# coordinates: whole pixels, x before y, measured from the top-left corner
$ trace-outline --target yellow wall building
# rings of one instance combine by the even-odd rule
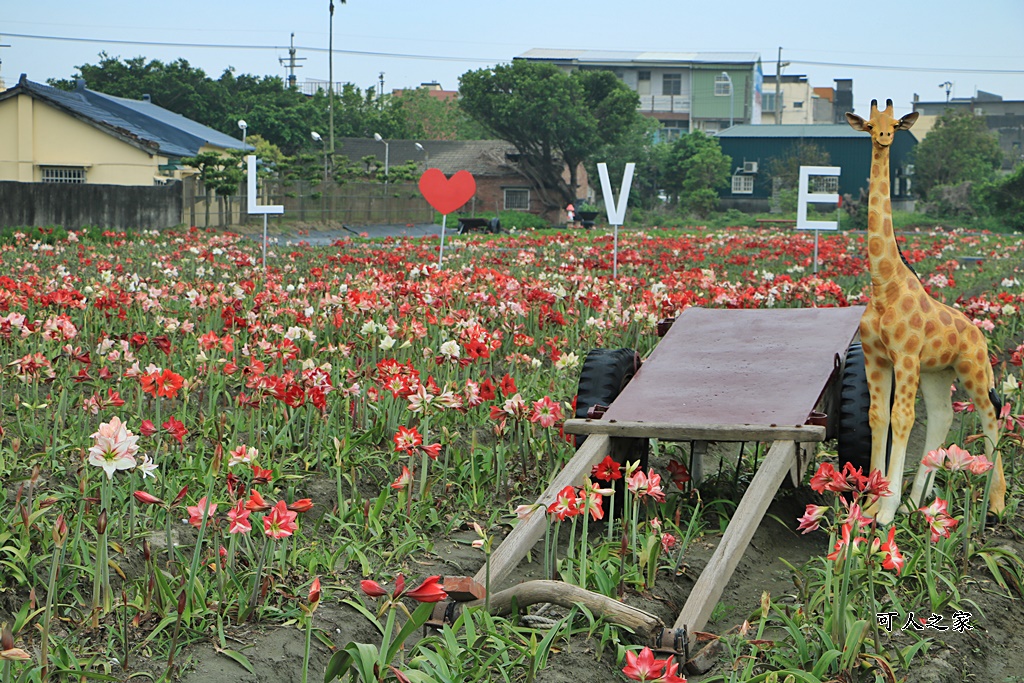
[[[74,91],[65,91],[29,81],[23,74],[17,85],[0,93],[0,181],[75,183],[118,185],[155,185],[180,176],[180,171],[169,170],[179,159],[210,151],[255,149],[225,134],[157,106],[148,100],[128,100],[88,90],[82,80]]]

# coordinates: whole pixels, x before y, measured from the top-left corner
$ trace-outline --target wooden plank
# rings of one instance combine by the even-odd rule
[[[566,486],[575,486],[580,485],[596,464],[610,453],[611,439],[605,435],[590,435],[585,441],[573,457],[540,495],[536,503],[545,507],[536,510],[529,518],[522,520],[494,551],[490,559],[490,588],[492,592],[507,578],[523,558],[543,535],[546,527],[546,507],[555,500],[555,496]],[[474,579],[481,584],[486,585],[486,567],[481,567]]]
[[[678,629],[686,628],[691,637],[693,633],[704,629],[711,614],[781,483],[795,463],[796,447],[793,441],[776,441],[769,450],[750,484],[711,559],[699,577],[676,621],[673,628]]]
[[[825,440],[825,427],[817,425],[696,424],[632,421],[628,422],[604,419],[575,418],[564,421],[564,432],[576,434],[605,434],[615,437],[646,437],[667,440],[742,441],[796,441],[805,442]]]

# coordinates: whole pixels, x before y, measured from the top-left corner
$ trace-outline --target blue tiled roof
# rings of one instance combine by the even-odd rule
[[[134,140],[146,147],[155,147],[155,152],[168,157],[180,157],[195,156],[204,145],[208,144],[226,149],[254,150],[254,147],[216,130],[148,102],[115,97],[87,89],[81,80],[74,91],[66,91],[30,81],[23,75],[17,86],[3,95],[10,96],[20,90],[41,98],[62,109]]]

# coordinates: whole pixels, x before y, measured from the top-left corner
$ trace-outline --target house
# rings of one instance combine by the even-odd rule
[[[178,160],[206,151],[253,150],[252,146],[206,126],[159,107],[146,96],[140,101],[111,96],[88,89],[81,79],[74,91],[66,91],[30,81],[23,73],[17,85],[0,93],[0,181],[135,186],[150,186],[180,177]]]
[[[641,114],[661,122],[660,140],[671,140],[683,134],[697,130],[713,133],[737,124],[761,122],[763,80],[760,57],[758,53],[714,53],[552,49],[534,48],[515,58],[552,64],[566,71],[598,69],[611,71],[639,95]]]
[[[764,85],[762,99],[762,124],[828,124],[845,122],[845,111],[852,111],[852,79],[835,79],[836,88],[811,86],[806,75],[780,75],[779,77],[769,74],[764,76]],[[778,93],[778,112],[776,112],[776,93]]]
[[[437,168],[449,176],[461,170],[470,171],[476,182],[476,193],[462,211],[473,214],[483,211],[520,211],[541,215],[551,222],[562,220],[559,210],[550,207],[543,188],[539,188],[521,172],[516,161],[518,153],[513,144],[499,140],[471,140],[463,141],[441,140],[388,140],[386,146],[380,141],[370,138],[341,138],[337,145],[337,152],[355,163],[369,156],[375,157],[378,165],[398,166],[412,161],[422,170]],[[586,172],[581,165],[577,170],[578,196],[590,196],[590,191]],[[567,169],[563,176],[568,178]]]
[[[734,170],[730,187],[721,193],[722,208],[736,208],[749,211],[767,211],[773,194],[770,164],[794,152],[801,143],[811,143],[828,153],[830,166],[841,167],[839,179],[827,180],[835,185],[821,189],[858,198],[862,188],[867,193],[871,158],[871,137],[844,124],[765,125],[739,125],[718,134],[717,138],[724,154],[731,157]],[[910,156],[918,141],[913,135],[896,135],[890,149],[890,169],[893,176],[891,187],[893,206],[908,206],[911,201],[911,171]]]
[[[1004,100],[1001,95],[980,91],[970,98],[953,98],[947,101],[921,101],[916,93],[914,97],[912,110],[921,114],[912,131],[919,140],[924,138],[934,126],[937,119],[948,110],[969,112],[985,117],[988,128],[997,134],[1000,146],[1004,153],[1003,169],[1008,171],[1024,161],[1024,100]]]

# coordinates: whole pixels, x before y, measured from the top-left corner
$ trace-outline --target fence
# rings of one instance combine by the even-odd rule
[[[332,182],[315,185],[305,182],[295,182],[285,187],[270,180],[262,186],[258,203],[284,205],[284,216],[272,218],[275,223],[313,223],[358,225],[385,224],[412,224],[433,222],[435,214],[419,192],[415,183],[355,183],[338,185]],[[251,220],[246,213],[247,198],[244,185],[240,194],[226,197],[207,197],[202,186],[186,181],[184,195],[187,219],[190,225],[204,228],[208,225],[225,227]],[[209,221],[207,221],[207,206],[209,206]]]
[[[159,186],[132,186],[50,183],[27,183],[11,181],[0,181],[0,226],[42,226],[57,225],[73,229],[91,226],[118,228],[156,229],[179,225],[182,221],[183,196],[181,183],[177,182]]]

